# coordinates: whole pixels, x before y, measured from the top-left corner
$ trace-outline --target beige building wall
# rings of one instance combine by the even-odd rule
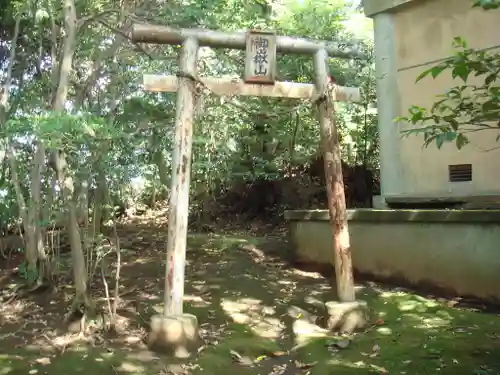
[[[467,40],[470,47],[477,49],[499,48],[500,44],[500,10],[484,10],[471,7],[473,0],[415,0],[393,10],[396,35],[396,54],[397,78],[400,94],[401,114],[406,114],[410,105],[417,105],[429,108],[435,100],[436,95],[444,92],[461,81],[454,82],[448,72],[435,80],[430,77],[415,84],[416,77],[424,70],[436,64],[441,59],[448,57],[453,53],[452,42],[454,37],[460,36]],[[415,196],[454,196],[500,194],[500,150],[486,151],[500,145],[495,141],[498,131],[484,131],[469,135],[471,143],[459,151],[454,144],[446,144],[439,150],[434,144],[422,149],[423,137],[417,136],[404,137],[400,141],[400,154],[402,169],[400,176],[403,180],[398,195]],[[472,182],[448,182],[448,168],[449,164],[472,164]],[[408,125],[401,125],[401,129],[408,128]]]

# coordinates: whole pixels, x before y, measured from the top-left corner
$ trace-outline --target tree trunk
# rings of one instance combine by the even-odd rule
[[[9,140],[7,140],[7,156],[11,172],[11,179],[15,190],[18,207],[25,231],[26,243],[25,253],[29,268],[34,272],[37,272],[38,249],[40,245],[37,236],[38,231],[36,227],[35,217],[36,213],[36,208],[32,205],[28,211],[22,190],[21,183],[17,171],[17,165],[14,153]],[[17,45],[20,29],[21,16],[16,17],[14,34],[11,45],[5,81],[0,91],[0,126],[3,128],[6,124],[8,113],[10,90],[12,76],[12,72],[15,61]],[[37,161],[35,156],[33,168],[33,173],[36,172]],[[43,251],[43,242],[41,246]]]
[[[32,231],[29,235],[35,237],[32,239],[28,237],[29,241],[34,243],[35,249],[40,267],[38,278],[41,285],[43,278],[48,280],[52,279],[52,273],[48,258],[46,254],[42,228],[43,224],[40,222],[41,218],[41,180],[45,162],[45,148],[42,142],[38,140],[31,173],[31,200],[27,216]]]
[[[51,154],[52,162],[52,166],[62,189],[63,197],[68,209],[68,228],[73,265],[73,273],[76,293],[75,306],[83,303],[85,307],[89,307],[89,301],[87,293],[87,272],[79,228],[78,215],[77,206],[74,201],[74,192],[75,192],[73,180],[68,170],[68,166],[65,153],[59,150],[52,150]],[[69,87],[69,79],[72,68],[77,32],[77,18],[74,0],[64,0],[63,4],[65,23],[65,36],[59,65],[59,76],[58,83],[52,106],[53,110],[57,112],[63,112],[65,108],[65,104]]]
[[[89,235],[93,238],[102,232],[102,223],[108,216],[108,210],[104,209],[108,204],[108,187],[105,172],[103,168],[103,157],[109,150],[109,144],[105,144],[96,152],[94,166],[98,173],[96,181],[97,187],[93,202],[92,231]],[[79,108],[83,107],[84,100],[89,91],[96,83],[99,78],[101,78],[103,71],[102,67],[104,62],[111,57],[115,56],[125,39],[123,35],[118,33],[113,42],[108,48],[99,52],[93,63],[91,73],[82,88],[77,94],[74,107]],[[110,123],[114,123],[115,111],[118,104],[118,98],[121,94],[117,88],[116,81],[116,75],[112,76],[108,86],[111,92],[110,109],[108,119]],[[120,18],[121,30],[125,34],[126,28],[124,21],[126,12],[128,5],[127,1],[123,1],[121,8]]]
[[[107,210],[105,208],[108,202],[108,191],[105,172],[100,164],[98,167],[98,172],[96,184],[97,184],[94,202],[93,227],[94,235],[101,233],[102,229],[102,224],[106,217]]]
[[[169,176],[170,173],[160,140],[160,136],[157,130],[153,128],[151,140],[152,158],[155,165],[157,166],[159,179],[162,186],[162,190],[168,189],[170,181]]]
[[[152,183],[152,190],[150,200],[150,206],[153,210],[156,206],[157,194],[157,182],[155,177],[157,176],[153,175],[151,183]]]
[[[25,254],[28,266],[31,270],[36,271],[37,269],[37,263],[38,257],[35,239],[35,230],[32,225],[32,220],[28,217],[26,203],[22,190],[19,177],[17,171],[17,165],[14,153],[10,145],[10,141],[8,141],[7,150],[7,159],[8,157],[11,173],[11,179],[16,195],[17,204],[25,232],[24,234],[25,238]]]
[[[17,45],[20,29],[21,17],[18,15],[15,22],[15,26],[14,35],[11,44],[11,48],[7,67],[7,71],[5,77],[5,81],[2,86],[0,92],[0,126],[4,127],[6,123],[9,103],[10,89],[12,76],[12,72],[15,61]]]
[[[45,223],[52,223],[53,218],[52,215],[52,206],[54,202],[54,196],[56,195],[57,183],[57,179],[55,175],[51,169],[46,171],[45,176],[46,181],[50,181],[49,185],[46,192],[46,200],[44,205],[42,214],[42,218]]]

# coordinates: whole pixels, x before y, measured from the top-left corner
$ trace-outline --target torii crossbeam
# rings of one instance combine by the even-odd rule
[[[313,84],[290,82],[277,82],[273,85],[253,84],[246,83],[242,80],[227,78],[198,78],[200,82],[216,95],[232,97],[237,96],[276,97],[280,98],[312,99],[320,95]],[[157,92],[177,92],[180,85],[179,77],[172,75],[155,75],[145,74],[143,77],[143,86],[146,91]],[[359,88],[345,87],[337,85],[331,85],[329,95],[333,101],[346,102],[360,102],[361,96]]]

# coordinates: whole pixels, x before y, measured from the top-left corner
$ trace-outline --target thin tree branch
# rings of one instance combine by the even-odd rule
[[[85,17],[80,18],[78,22],[77,23],[77,29],[81,30],[80,29],[95,21],[99,21],[102,18],[108,15],[113,14],[118,14],[120,10],[114,9],[109,9],[103,11],[96,14]]]
[[[17,45],[20,29],[21,16],[19,14],[16,18],[13,38],[11,44],[11,49],[9,55],[9,60],[6,74],[5,81],[0,89],[0,125],[3,125],[7,119],[6,117],[8,109],[8,105],[10,93],[10,88],[13,68],[15,60]]]
[[[121,30],[108,24],[108,23],[102,20],[97,20],[97,22],[101,24],[101,25],[117,34],[121,35],[122,36],[128,40],[133,44],[143,53],[147,56],[148,56],[150,60],[154,60],[153,56],[149,53],[142,47],[141,47],[139,43],[132,41],[130,34],[127,32],[129,28],[125,29],[126,30]]]

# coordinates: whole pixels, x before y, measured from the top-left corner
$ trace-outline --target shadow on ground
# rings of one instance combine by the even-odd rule
[[[61,331],[60,322],[70,302],[70,289],[63,288],[49,295],[36,296],[27,300],[4,301],[0,309],[0,375],[29,374],[152,374],[301,374],[451,374],[455,375],[484,374],[500,374],[500,316],[451,307],[444,301],[423,297],[405,290],[368,283],[356,286],[358,298],[368,301],[371,311],[372,323],[366,331],[349,338],[333,337],[320,327],[325,316],[324,302],[335,299],[329,281],[316,273],[302,271],[288,266],[277,255],[285,253],[286,241],[279,235],[261,237],[236,234],[194,234],[189,236],[185,307],[187,312],[197,315],[205,344],[197,355],[186,361],[177,361],[149,352],[143,342],[150,316],[162,310],[165,230],[145,226],[121,228],[122,246],[125,260],[122,269],[122,299],[119,311],[125,327],[117,336],[96,335],[85,342],[73,342],[74,337]],[[15,279],[3,283],[1,288],[15,288]],[[102,297],[102,292],[96,290],[96,297]]]

